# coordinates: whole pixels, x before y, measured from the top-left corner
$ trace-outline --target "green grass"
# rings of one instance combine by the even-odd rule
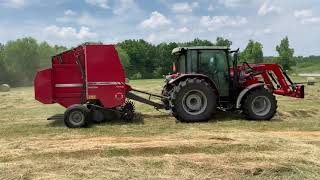
[[[0,93],[0,153],[0,179],[216,179],[318,179],[320,170],[320,95],[320,83],[315,86],[306,86],[306,98],[302,100],[285,97],[277,97],[279,104],[278,115],[271,121],[246,121],[241,115],[221,112],[212,117],[210,121],[206,123],[177,124],[172,116],[167,112],[159,112],[148,106],[136,102],[138,114],[136,120],[132,123],[126,123],[116,120],[84,129],[67,129],[62,121],[46,121],[49,116],[63,113],[64,109],[58,105],[43,105],[35,101],[33,97],[33,91],[31,87],[17,88],[7,93]],[[137,80],[130,83],[135,88],[155,93],[159,93],[163,84],[163,80]],[[300,77],[297,81],[303,81]]]
[[[320,62],[319,60],[317,61],[310,61],[306,63],[298,63],[296,67],[294,67],[295,70],[300,73],[320,73]]]

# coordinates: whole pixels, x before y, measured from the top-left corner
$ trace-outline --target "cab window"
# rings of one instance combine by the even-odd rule
[[[193,50],[189,53],[190,59],[191,57],[190,63],[191,65],[190,72],[195,73],[199,72],[198,71],[198,52],[197,50]]]
[[[217,84],[219,92],[221,96],[228,96],[229,92],[228,70],[228,66],[226,54],[224,51],[218,50],[201,50],[200,53],[200,60],[199,58],[200,64],[199,73],[207,75],[209,77]]]
[[[177,70],[179,71],[177,72],[184,73],[186,72],[186,59],[185,57],[187,56],[183,55],[180,55],[177,60],[176,65],[178,65]]]

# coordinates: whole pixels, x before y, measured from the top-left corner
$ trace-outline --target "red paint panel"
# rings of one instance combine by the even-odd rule
[[[119,106],[125,103],[125,73],[124,71],[118,55],[113,45],[89,45],[85,47],[86,70],[87,74],[87,85],[88,83],[87,92],[87,97],[93,96],[100,100],[103,105],[107,108],[111,108]]]
[[[82,91],[82,87],[80,86],[83,82],[82,75],[80,70],[80,66],[78,65],[76,60],[79,55],[80,60],[84,67],[84,61],[83,48],[78,47],[78,48],[68,51],[54,57],[52,61],[53,67],[53,94],[55,102],[56,102],[65,107],[69,107],[72,105],[81,103]],[[70,87],[70,86],[78,85],[74,87]]]
[[[44,104],[53,104],[53,95],[52,88],[53,90],[52,83],[52,69],[46,69],[38,72],[35,78],[34,83],[35,95],[35,99]]]
[[[56,98],[56,101],[61,105],[66,108],[67,108],[73,105],[81,103],[79,102],[79,98],[63,97],[65,98]]]

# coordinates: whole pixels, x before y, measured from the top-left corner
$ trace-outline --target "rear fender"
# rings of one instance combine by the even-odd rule
[[[253,84],[247,87],[243,90],[242,90],[237,99],[236,106],[237,109],[240,109],[241,107],[241,103],[244,97],[251,91],[255,89],[262,88],[260,87],[264,88],[265,84],[263,83],[256,83],[258,84]]]
[[[203,79],[210,84],[213,88],[217,90],[218,93],[217,87],[215,82],[213,81],[207,76],[200,74],[184,74],[186,75],[181,75],[178,77],[169,81],[168,84],[170,85],[174,84],[176,85],[180,83],[180,82],[185,80],[188,79],[196,78],[199,79]]]

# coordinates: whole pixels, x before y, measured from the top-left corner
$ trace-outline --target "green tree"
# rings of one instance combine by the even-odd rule
[[[129,72],[130,64],[130,58],[126,51],[119,46],[116,46],[116,49],[118,53],[120,59],[123,66],[127,73],[128,70]]]
[[[11,81],[10,84],[16,85],[30,83],[33,79],[37,69],[40,67],[40,58],[38,49],[38,45],[36,40],[32,38],[22,38],[24,39],[19,39],[15,41],[10,41],[5,45],[4,50],[4,63],[7,69],[10,76]]]
[[[192,41],[191,42],[179,43],[179,46],[189,47],[196,46],[211,46],[215,45],[211,42],[207,40],[202,40],[198,38],[197,38]]]
[[[50,67],[51,65],[51,60],[52,56],[53,56],[67,50],[67,48],[63,46],[56,46],[58,45],[52,46],[47,43],[47,42],[42,42],[41,44],[40,42],[38,49],[40,61],[40,67],[42,68],[46,67]]]
[[[161,75],[166,75],[170,73],[172,73],[172,66],[174,61],[173,60],[174,58],[172,54],[172,50],[177,47],[178,47],[178,44],[176,43],[162,43],[158,45],[157,45],[156,49],[157,51],[156,60],[155,62],[157,67],[154,72],[154,77],[156,78],[160,78],[163,76]]]
[[[288,37],[284,37],[286,38],[282,39],[280,45],[276,46],[276,51],[278,52],[279,56],[280,57],[275,58],[275,61],[280,64],[283,68],[285,70],[291,70],[291,67],[296,65],[296,63],[293,58],[294,53],[294,49],[292,48],[290,48],[289,41]]]
[[[55,48],[51,47],[47,42],[44,42],[40,43],[38,48],[40,63],[40,67],[42,68],[46,67],[50,67],[51,65],[51,58],[55,53]]]
[[[119,46],[126,51],[130,58],[130,63],[129,72],[126,74],[130,77],[133,75],[140,73],[142,77],[146,79],[153,78],[153,71],[156,69],[155,62],[157,60],[156,55],[156,47],[151,44],[141,39],[142,40],[127,40],[120,43],[117,45]]]
[[[4,62],[4,45],[0,43],[0,84],[5,83],[6,83],[6,81],[8,78],[8,76],[6,68]]]
[[[217,37],[215,45],[218,46],[225,46],[230,48],[232,44],[232,41],[228,40],[229,39],[225,39],[222,37]]]
[[[244,51],[241,54],[241,60],[244,61],[251,63],[260,64],[258,63],[263,63],[263,46],[260,42],[256,42],[252,40],[249,40],[248,44]]]

